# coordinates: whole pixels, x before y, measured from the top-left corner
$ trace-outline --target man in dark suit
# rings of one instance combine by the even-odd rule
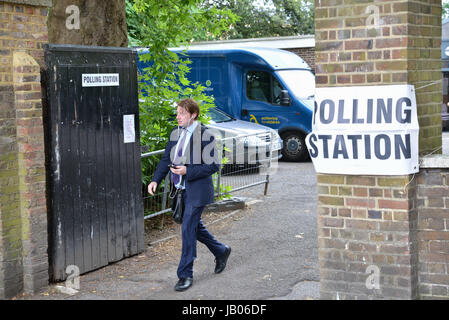
[[[179,280],[175,287],[175,291],[183,291],[189,288],[193,282],[193,265],[197,250],[197,240],[206,245],[215,257],[216,264],[214,273],[219,273],[223,271],[232,248],[217,241],[205,227],[201,218],[204,207],[214,201],[214,189],[211,175],[219,170],[215,138],[200,122],[196,120],[200,112],[198,104],[192,99],[184,99],[178,103],[177,116],[178,127],[171,132],[170,139],[165,149],[164,155],[158,165],[152,180],[148,187],[148,192],[153,196],[157,187],[170,170],[171,187],[183,190],[185,208],[182,224],[182,253],[177,272]]]

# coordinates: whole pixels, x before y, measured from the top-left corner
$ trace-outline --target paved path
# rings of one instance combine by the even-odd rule
[[[178,236],[149,247],[143,253],[81,276],[80,281],[80,291],[72,296],[57,292],[54,284],[39,294],[17,298],[22,299],[68,299],[72,300],[91,299],[225,299],[255,299],[319,299],[319,279],[317,246],[316,179],[312,163],[288,163],[280,162],[278,172],[271,177],[268,196],[263,196],[263,186],[241,191],[235,195],[254,199],[247,209],[219,214],[227,217],[207,227],[219,240],[231,246],[232,252],[226,269],[221,275],[214,274],[214,258],[203,244],[198,244],[198,255],[194,267],[194,284],[189,290],[180,293],[173,290],[177,280],[176,271],[179,258],[181,242]]]
[[[226,269],[221,275],[214,274],[214,259],[203,245],[198,244],[198,256],[194,268],[194,286],[185,292],[177,293],[173,288],[177,280],[176,270],[181,248],[180,236],[176,236],[148,247],[143,253],[81,276],[80,281],[80,291],[72,296],[57,292],[54,285],[35,295],[17,297],[17,299],[68,299],[72,300],[93,299],[226,299],[286,299],[319,299],[319,278],[317,244],[316,178],[312,163],[290,163],[280,162],[278,172],[271,177],[268,196],[263,196],[263,186],[241,191],[235,195],[253,199],[248,209],[222,213],[210,220],[220,220],[207,227],[218,239],[232,246],[232,252]],[[449,154],[449,132],[443,132],[442,140],[443,154]]]

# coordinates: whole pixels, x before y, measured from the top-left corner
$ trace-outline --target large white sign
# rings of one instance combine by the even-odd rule
[[[389,85],[379,86],[317,88],[315,98],[315,109],[312,126],[312,131],[306,138],[306,143],[316,171],[320,173],[358,175],[402,175],[418,172],[418,144],[419,126],[417,118],[417,112],[415,92],[412,85]]]
[[[82,87],[88,87],[109,86],[119,86],[119,74],[117,73],[110,73],[106,74],[82,74]]]

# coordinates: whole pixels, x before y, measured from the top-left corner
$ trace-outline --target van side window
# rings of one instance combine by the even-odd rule
[[[248,71],[246,77],[246,90],[247,98],[251,100],[264,101],[273,104],[280,105],[280,94],[283,89],[281,85],[276,78],[273,77],[270,73],[262,71]]]
[[[257,71],[249,71],[247,74],[247,87],[246,85],[247,91],[247,95],[248,99],[252,100],[256,100],[260,101],[269,102],[270,92],[270,76],[267,72]]]

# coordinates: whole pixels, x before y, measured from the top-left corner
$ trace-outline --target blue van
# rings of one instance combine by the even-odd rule
[[[308,158],[308,153],[304,137],[311,131],[312,119],[314,104],[315,78],[311,69],[305,61],[295,54],[284,50],[268,48],[242,48],[240,49],[191,49],[186,51],[187,57],[193,62],[189,65],[191,69],[187,77],[193,83],[197,82],[206,87],[205,93],[213,96],[217,107],[235,118],[261,124],[276,129],[283,140],[282,157],[288,161],[300,161]],[[147,65],[139,61],[138,66],[140,73]],[[140,55],[149,51],[144,49],[138,51]],[[183,50],[171,50],[179,54]]]

